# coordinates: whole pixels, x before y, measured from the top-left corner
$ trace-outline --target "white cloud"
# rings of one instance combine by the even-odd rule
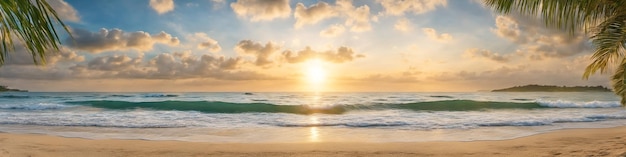
[[[163,14],[174,10],[175,6],[173,0],[150,0],[150,1],[149,5],[159,14]]]
[[[520,32],[517,22],[512,19],[512,18],[504,16],[497,16],[495,20],[496,22],[496,28],[491,30],[499,36],[505,38],[509,39],[517,43],[525,43],[527,42],[525,38],[521,37],[522,35]]]
[[[354,32],[362,32],[372,30],[370,21],[378,17],[372,17],[370,11],[370,7],[367,5],[357,6],[359,7],[354,6],[352,0],[336,0],[335,5],[331,5],[325,2],[319,2],[307,8],[304,4],[300,3],[296,4],[296,11],[293,13],[296,19],[296,23],[294,25],[295,28],[300,28],[305,25],[311,25],[316,24],[325,19],[336,17],[344,19],[343,25],[351,31]]]
[[[573,56],[590,50],[592,46],[587,42],[587,38],[583,33],[579,33],[574,36],[572,36],[567,32],[560,30],[546,27],[542,22],[535,19],[526,18],[516,15],[509,16],[497,16],[495,25],[496,27],[491,29],[495,34],[518,45],[517,52],[535,60],[540,60],[544,58],[560,58]]]
[[[200,78],[212,78],[220,80],[253,80],[274,79],[272,77],[254,72],[241,70],[240,65],[244,63],[242,58],[229,58],[221,56],[207,55],[194,56],[188,51],[184,52],[162,53],[146,61],[141,56],[134,58],[124,55],[103,56],[92,59],[86,64],[81,64],[71,67],[70,69],[73,78],[109,78],[132,79],[177,79]]]
[[[222,49],[218,42],[218,41],[215,40],[209,37],[206,33],[198,32],[199,33],[194,33],[194,34],[187,37],[190,41],[191,42],[199,43],[197,44],[197,48],[199,49],[206,49],[210,51],[211,52],[218,52]]]
[[[345,31],[345,27],[343,25],[335,24],[337,25],[332,25],[326,29],[325,29],[320,32],[320,36],[325,37],[329,37],[329,38],[338,36],[344,33]]]
[[[69,4],[63,0],[46,0],[50,6],[54,9],[58,16],[63,20],[65,20],[75,22],[79,22],[80,20],[80,18],[77,11]]]
[[[250,20],[254,22],[259,21],[268,21],[272,20],[276,18],[284,18],[289,17],[291,12],[291,8],[289,4],[289,0],[237,0],[237,2],[230,3],[230,5],[233,10],[239,17],[250,18]]]
[[[87,63],[87,68],[92,70],[109,71],[113,71],[117,72],[122,71],[135,70],[139,71],[139,69],[134,69],[141,64],[142,57],[134,58],[132,58],[128,56],[124,55],[118,56],[119,55],[115,55],[113,56],[107,56],[97,57],[91,60]]]
[[[151,75],[160,78],[192,77],[197,77],[204,76],[218,78],[222,78],[226,77],[219,75],[230,74],[226,71],[235,70],[244,62],[241,58],[228,58],[220,56],[205,55],[199,56],[193,56],[188,53],[188,52],[179,53],[167,54],[168,53],[161,54],[150,60],[149,65],[155,68]]]
[[[398,16],[403,15],[407,12],[412,12],[415,14],[420,14],[435,10],[438,6],[445,7],[447,4],[447,0],[377,0],[383,7],[385,9],[385,13],[390,15],[394,15]]]
[[[250,40],[242,40],[237,45],[236,44],[235,51],[239,53],[244,54],[255,56],[256,60],[255,63],[257,66],[261,66],[265,67],[270,65],[274,62],[272,59],[273,55],[281,49],[282,48],[274,43],[270,42],[269,42],[264,45]]]
[[[203,42],[198,45],[198,48],[203,49],[207,49],[211,52],[219,52],[221,49],[217,41],[210,38]]]
[[[364,55],[356,54],[351,48],[347,47],[340,47],[335,51],[330,51],[318,52],[313,50],[309,47],[307,47],[303,50],[299,51],[296,53],[289,50],[283,52],[282,55],[288,63],[299,63],[304,62],[311,59],[322,59],[322,60],[334,63],[342,63],[354,60],[354,59],[364,57]]]
[[[242,55],[246,56],[250,56],[254,57],[254,65],[265,68],[269,67],[271,65],[280,65],[284,63],[299,63],[311,59],[316,58],[321,59],[328,62],[337,63],[342,63],[351,61],[357,58],[365,57],[364,55],[355,53],[352,48],[343,46],[336,49],[337,50],[318,51],[314,51],[308,46],[303,50],[296,52],[289,50],[284,50],[281,54],[277,54],[282,48],[278,45],[272,42],[268,42],[265,44],[260,43],[249,40],[242,40],[234,47],[235,51]]]
[[[488,50],[482,49],[473,48],[465,51],[465,55],[466,55],[472,58],[486,58],[486,59],[498,62],[507,62],[509,61],[511,56],[507,55],[502,55]]]
[[[299,28],[307,24],[314,24],[322,20],[333,17],[338,15],[334,8],[327,3],[325,2],[319,2],[316,4],[312,5],[307,8],[304,4],[300,3],[297,4],[295,9],[294,16],[296,20],[296,22],[294,25],[295,28]]]
[[[161,32],[153,36],[148,33],[142,31],[132,32],[125,32],[119,29],[107,29],[103,28],[98,32],[91,32],[81,29],[71,29],[74,39],[68,38],[67,43],[73,48],[87,51],[93,53],[98,53],[107,51],[134,50],[141,52],[152,50],[153,45],[157,43],[166,44],[172,46],[180,44],[178,38],[174,37],[167,33]]]
[[[352,2],[352,0],[337,0],[336,3],[338,7],[338,8],[346,17],[345,26],[348,26],[352,32],[362,32],[371,30],[370,16],[370,10],[369,6],[365,5],[361,6],[355,8],[355,7]]]
[[[438,35],[436,30],[432,28],[422,28],[423,32],[431,39],[441,42],[447,42],[453,39],[453,37],[449,34],[445,33],[439,34]]]
[[[67,63],[76,62],[81,62],[85,60],[84,56],[79,55],[75,51],[64,46],[60,46],[58,51],[50,51],[52,50],[47,51],[45,58],[46,62],[45,62],[47,66],[53,66],[61,62],[69,62]],[[29,66],[36,65],[32,55],[25,47],[20,45],[15,47],[14,51],[12,53],[8,53],[8,58],[3,65],[20,65]],[[42,63],[40,56],[34,56],[38,63]]]
[[[403,18],[399,19],[394,25],[394,28],[397,30],[404,32],[408,32],[412,30],[412,26],[410,22],[407,18]]]
[[[0,68],[0,78],[27,80],[59,80],[96,79],[106,79],[110,78],[121,79],[145,79],[149,80],[174,79],[198,79],[196,78],[233,81],[242,80],[260,80],[277,79],[271,76],[241,69],[241,65],[245,63],[243,59],[238,57],[230,58],[222,56],[210,55],[193,55],[188,51],[184,52],[163,53],[144,61],[143,56],[133,57],[125,55],[112,55],[96,57],[84,63],[82,56],[77,57],[64,53],[58,56],[70,60],[63,61],[76,63],[71,67],[50,65],[45,68],[38,67],[31,64],[28,66],[17,64],[8,64]]]

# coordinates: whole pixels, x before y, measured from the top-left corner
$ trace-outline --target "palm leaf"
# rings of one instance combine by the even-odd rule
[[[624,6],[626,3],[624,0],[485,0],[485,5],[492,7],[495,11],[506,14],[513,11],[524,15],[541,18],[547,26],[566,30],[573,34],[582,29],[588,32],[588,28],[592,27],[596,24],[603,21],[616,14],[624,11]]]
[[[589,65],[587,67],[583,76],[584,79],[588,79],[589,76],[596,73],[599,69],[600,73],[604,73],[608,70],[608,66],[612,64],[620,63],[624,55],[625,48],[624,45],[626,41],[626,24],[625,22],[626,16],[623,16],[609,19],[598,26],[596,34],[590,37],[595,50],[594,54],[592,56],[593,62]]]
[[[626,58],[622,60],[620,65],[617,68],[615,73],[612,78],[612,82],[614,93],[615,93],[623,99],[621,99],[621,103],[622,105],[626,104],[626,91],[625,87],[626,85],[626,81],[624,75],[626,75],[625,71],[626,69]]]
[[[0,50],[0,65],[2,65],[10,52],[14,51],[15,41],[17,41],[27,49],[33,55],[33,61],[37,64],[45,64],[45,55],[48,50],[56,50],[52,52],[59,51],[60,39],[55,28],[55,24],[60,24],[69,35],[69,30],[49,4],[44,0],[2,0],[0,3],[0,42],[2,42]]]

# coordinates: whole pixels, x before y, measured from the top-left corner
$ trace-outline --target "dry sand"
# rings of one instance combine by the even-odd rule
[[[322,142],[314,143],[269,143],[265,144],[243,143],[213,143],[166,141],[120,140],[95,140],[75,138],[67,138],[43,135],[21,134],[0,133],[0,156],[15,157],[58,157],[137,156],[267,156],[379,156],[387,157],[408,156],[540,156],[613,156],[626,157],[626,127],[618,127],[616,128],[594,129],[578,129],[562,130],[526,137],[508,140],[494,141],[450,142],[421,142],[399,143],[326,143]]]

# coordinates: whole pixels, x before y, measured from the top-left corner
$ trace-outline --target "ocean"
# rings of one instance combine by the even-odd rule
[[[419,93],[84,93],[40,92],[0,92],[0,132],[42,134],[58,136],[94,139],[121,139],[166,140],[209,142],[283,143],[298,142],[395,142],[502,140],[532,135],[561,129],[576,128],[603,128],[621,126],[626,126],[626,109],[619,104],[619,98],[610,92],[515,92]]]

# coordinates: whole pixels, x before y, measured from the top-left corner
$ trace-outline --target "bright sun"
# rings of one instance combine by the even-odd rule
[[[309,82],[315,84],[319,84],[324,82],[326,78],[326,72],[321,61],[319,59],[315,59],[308,62],[307,67],[306,76]]]

